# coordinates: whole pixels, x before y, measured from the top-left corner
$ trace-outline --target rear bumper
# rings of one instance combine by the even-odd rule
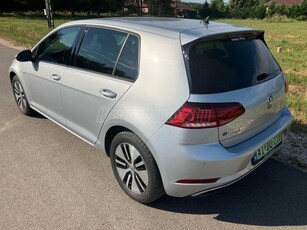
[[[266,143],[278,134],[282,133],[284,143],[292,120],[291,114],[286,106],[282,112],[280,118],[268,128],[252,138],[230,148],[223,147],[219,142],[206,144],[197,144],[189,145],[180,141],[182,138],[176,135],[180,128],[165,125],[154,135],[148,140],[147,145],[153,154],[159,167],[165,191],[168,195],[178,197],[191,196],[197,196],[207,192],[227,186],[237,181],[258,167],[275,152],[278,148],[270,152],[262,161],[255,165],[252,165],[251,160],[254,155],[256,150]],[[209,179],[212,178],[219,178],[216,182],[203,184],[189,184],[177,183],[177,181],[185,179]]]

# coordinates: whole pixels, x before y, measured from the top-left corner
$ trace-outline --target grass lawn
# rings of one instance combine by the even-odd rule
[[[48,28],[46,19],[21,18],[11,17],[0,17],[0,38],[7,39],[13,42],[13,44],[20,46],[28,47],[29,48],[36,44],[40,39],[51,30]],[[69,20],[55,20],[55,26],[57,26]]]
[[[290,91],[288,95],[287,102],[295,119],[294,123],[292,127],[293,131],[302,131],[307,134],[307,29],[307,22],[300,22],[296,21],[292,22],[271,22],[260,20],[222,20],[223,22],[251,27],[258,29],[265,30],[265,37],[271,51],[288,77],[290,85]],[[47,23],[45,19],[22,18],[10,17],[0,17],[0,37],[11,41],[16,45],[30,47],[36,43],[46,34],[50,31],[47,27]],[[55,19],[55,25],[57,26],[72,19]],[[276,53],[277,47],[282,47],[282,53]]]

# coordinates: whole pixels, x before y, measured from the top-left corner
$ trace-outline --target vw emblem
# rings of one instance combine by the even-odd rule
[[[269,94],[268,95],[267,108],[271,108],[273,103],[273,96],[271,93]]]

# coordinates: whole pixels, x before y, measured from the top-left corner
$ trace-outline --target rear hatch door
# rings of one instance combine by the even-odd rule
[[[183,46],[190,85],[191,95],[189,101],[201,103],[212,103],[239,102],[245,109],[245,113],[236,119],[225,125],[219,127],[219,140],[222,145],[226,147],[230,147],[250,138],[262,131],[274,123],[280,116],[285,103],[284,77],[280,68],[267,47],[264,40],[262,31],[241,31],[241,32],[217,34],[195,40]]]

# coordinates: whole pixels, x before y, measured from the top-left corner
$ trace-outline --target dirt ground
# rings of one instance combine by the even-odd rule
[[[278,152],[274,154],[274,158],[282,162],[300,169],[306,172],[307,172],[307,135],[303,133],[296,133],[290,132],[286,141]]]

